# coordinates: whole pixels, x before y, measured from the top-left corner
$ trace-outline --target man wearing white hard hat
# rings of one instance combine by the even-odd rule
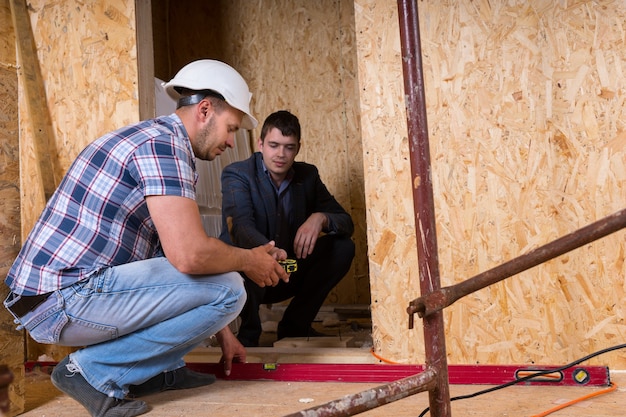
[[[121,128],[94,141],[79,154],[45,208],[13,264],[5,281],[11,291],[4,304],[14,317],[19,330],[26,329],[37,342],[82,347],[62,360],[51,373],[54,385],[82,404],[92,416],[134,416],[148,412],[149,406],[137,397],[170,389],[182,389],[207,385],[215,381],[215,376],[191,371],[185,365],[182,357],[214,333],[222,348],[224,371],[228,376],[233,361],[245,361],[245,350],[227,326],[239,313],[247,299],[240,271],[261,286],[273,286],[289,277],[272,254],[273,242],[251,249],[236,248],[206,235],[195,199],[196,158],[212,160],[234,144],[234,134],[240,128],[253,129],[258,123],[249,110],[251,94],[245,81],[235,69],[219,61],[199,60],[184,66],[164,88],[179,103],[175,113]]]

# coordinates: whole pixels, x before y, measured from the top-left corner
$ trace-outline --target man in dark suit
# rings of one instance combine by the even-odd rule
[[[292,298],[278,326],[277,338],[319,336],[311,324],[327,296],[348,271],[353,260],[355,248],[351,237],[354,227],[351,217],[328,191],[314,165],[294,161],[300,149],[301,128],[297,117],[285,110],[273,113],[265,120],[258,143],[259,150],[248,159],[231,164],[224,169],[222,175],[222,241],[244,248],[252,248],[274,240],[276,246],[272,251],[278,260],[296,258],[298,271],[292,272],[288,282],[281,282],[273,286],[261,286],[246,278],[247,301],[240,315],[242,320],[237,339],[245,346],[257,346],[262,332],[259,310],[261,304],[275,303]]]

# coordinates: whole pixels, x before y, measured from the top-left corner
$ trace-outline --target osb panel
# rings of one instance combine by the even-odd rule
[[[17,83],[15,39],[8,0],[0,0],[0,279],[4,279],[14,258],[19,250],[20,243],[19,159],[17,91]],[[10,408],[6,417],[20,414],[24,409],[24,391],[25,387],[23,362],[24,358],[24,345],[23,332],[16,332],[12,317],[5,308],[0,308],[0,364],[8,365],[14,376],[14,381],[9,388]],[[9,292],[7,287],[0,285],[0,301],[4,300]]]
[[[84,2],[65,0],[52,3],[37,0],[27,3],[52,125],[57,158],[62,170],[66,170],[77,155],[87,144],[106,132],[138,120],[137,64],[134,7],[134,0],[114,0],[106,2]],[[33,148],[33,139],[29,122],[30,115],[26,111],[24,91],[20,91],[20,158],[22,213],[22,237],[27,235],[43,208],[39,171]],[[31,360],[44,352],[58,360],[67,353],[68,348],[38,345],[29,339],[28,356]]]
[[[623,2],[464,1],[418,2],[420,20],[442,286],[459,282],[623,208],[625,194],[624,69],[626,53],[623,47],[626,6]],[[624,232],[620,232],[469,296],[444,311],[449,363],[566,363],[624,340]],[[388,0],[357,1],[356,18],[366,190],[375,344],[380,355],[406,363],[423,361],[422,327],[408,332],[405,309],[409,301],[419,296],[413,215],[396,3]],[[589,361],[619,369],[626,369],[626,356],[618,351]]]
[[[355,258],[353,262],[352,278],[354,283],[350,281],[343,281],[336,291],[342,295],[342,300],[349,302],[370,304],[371,302],[367,253],[367,241],[363,162],[363,151],[360,128],[360,110],[358,106],[359,91],[354,8],[354,1],[341,1],[339,5],[340,35],[338,40],[342,64],[341,68],[342,106],[342,128],[341,132],[345,135],[347,155],[347,171],[349,202],[349,208],[356,228],[353,237],[356,247]],[[330,152],[330,146],[322,148],[322,152],[326,151]],[[345,183],[346,177],[338,180],[339,184]]]
[[[229,63],[239,70],[248,82],[253,93],[252,107],[261,124],[270,113],[280,109],[290,110],[299,117],[302,128],[302,149],[297,158],[314,164],[319,168],[322,179],[339,202],[352,214],[356,227],[355,240],[358,252],[352,270],[327,300],[332,303],[369,303],[369,289],[366,252],[363,183],[362,152],[359,127],[358,94],[353,2],[323,0],[318,2],[285,0],[252,3],[244,0],[223,2],[221,24],[228,36],[224,41],[224,55]],[[260,132],[260,127],[254,133],[257,138]]]
[[[0,62],[3,68],[14,68],[16,63],[15,40],[11,15],[10,4],[9,0],[2,0],[0,3]]]
[[[416,296],[413,289],[420,288],[416,271],[416,253],[413,220],[413,205],[409,179],[410,173],[400,54],[399,34],[396,1],[355,1],[355,13],[357,40],[358,70],[364,166],[368,245],[374,343],[376,352],[394,361],[406,360],[409,352],[413,352],[421,335],[421,328],[409,333],[406,309],[409,301]]]
[[[19,175],[18,113],[17,106],[17,75],[15,70],[0,68],[0,122],[0,277],[4,279],[20,247],[20,224]],[[0,287],[0,297],[4,288]],[[4,11],[0,8],[0,14]]]
[[[104,2],[81,2],[73,0],[64,0],[51,3],[44,0],[29,1],[31,22],[53,127],[60,166],[65,170],[84,146],[106,132],[134,121],[138,120],[137,69],[134,6],[133,0],[115,0]],[[30,192],[37,189],[38,176],[34,159],[23,161],[23,198],[25,202],[34,202],[25,206],[22,215],[24,234],[29,231],[41,210],[41,206]],[[25,156],[32,155],[26,117],[21,126],[25,148],[21,154]]]

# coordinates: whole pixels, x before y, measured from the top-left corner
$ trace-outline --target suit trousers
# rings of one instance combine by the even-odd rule
[[[350,238],[330,234],[322,236],[317,240],[314,251],[304,259],[298,259],[298,270],[291,274],[288,284],[281,281],[274,287],[260,287],[245,276],[244,282],[247,294],[247,300],[240,315],[242,320],[238,335],[238,338],[244,346],[253,347],[258,345],[262,329],[259,313],[260,304],[271,304],[281,302],[292,298],[278,326],[278,337],[302,337],[307,336],[312,322],[329,293],[341,280],[350,269],[355,252],[354,242]]]

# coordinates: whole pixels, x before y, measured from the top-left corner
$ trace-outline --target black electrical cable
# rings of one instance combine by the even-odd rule
[[[457,400],[473,398],[483,394],[489,393],[520,383],[539,376],[559,372],[577,365],[592,358],[612,351],[626,348],[626,344],[622,344],[603,349],[563,366],[559,368],[539,371],[503,384],[470,394],[454,397],[450,399],[451,402]],[[423,417],[430,409],[430,407],[426,407],[418,417]]]

